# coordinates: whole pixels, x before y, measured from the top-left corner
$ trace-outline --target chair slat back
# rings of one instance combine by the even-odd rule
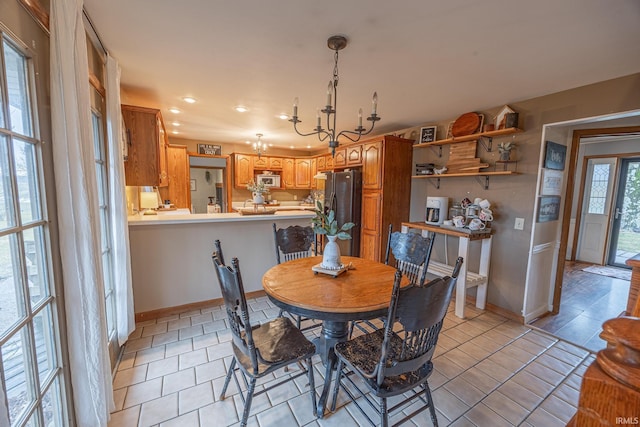
[[[389,265],[391,253],[395,261],[395,266],[406,276],[410,279],[411,283],[422,285],[425,280],[432,249],[436,233],[430,232],[428,237],[423,237],[419,234],[415,233],[410,233],[392,232],[392,226],[390,223],[389,228],[389,233],[388,244],[385,263]]]
[[[215,243],[215,249],[212,257],[225,306],[234,345],[238,349],[251,361],[254,372],[258,373],[258,357],[253,339],[248,307],[247,304],[238,259],[234,257],[231,266],[224,265],[224,259],[219,239]]]
[[[277,229],[275,222],[273,228],[277,263],[313,256],[315,251],[314,244],[316,240],[314,231],[312,227],[292,226],[285,228]]]
[[[458,258],[451,277],[438,278],[422,286],[412,285],[400,290],[399,280],[395,282],[385,332],[385,339],[378,372],[378,383],[382,385],[385,376],[393,376],[408,372],[414,371],[429,363],[434,353],[438,338],[451,298],[459,270],[463,262],[462,258]],[[401,339],[401,345],[390,348],[395,322],[401,323],[403,330],[397,334]]]

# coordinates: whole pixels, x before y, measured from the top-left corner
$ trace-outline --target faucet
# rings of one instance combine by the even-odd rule
[[[246,203],[249,202],[253,204],[253,199],[246,199],[243,204],[243,208],[246,207]]]

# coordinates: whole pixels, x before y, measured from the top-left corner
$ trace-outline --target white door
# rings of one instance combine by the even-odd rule
[[[617,158],[589,158],[587,162],[587,168],[584,180],[584,191],[578,242],[577,260],[599,264],[604,264],[611,204],[616,163]]]

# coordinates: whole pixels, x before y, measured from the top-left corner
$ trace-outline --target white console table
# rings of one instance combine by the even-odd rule
[[[476,307],[480,309],[484,309],[486,304],[488,281],[490,262],[492,239],[491,233],[467,233],[453,229],[443,228],[438,226],[426,224],[422,222],[404,222],[402,225],[402,232],[406,233],[411,229],[417,229],[422,230],[422,235],[427,236],[429,232],[451,236],[458,237],[459,241],[458,256],[463,257],[464,261],[459,273],[456,286],[455,315],[464,319],[464,311],[466,299],[466,289],[477,286]],[[470,246],[470,241],[480,241],[480,257],[479,270],[477,273],[468,271],[468,265]],[[453,266],[433,261],[429,261],[428,272],[437,276],[446,276],[451,274],[453,270]]]

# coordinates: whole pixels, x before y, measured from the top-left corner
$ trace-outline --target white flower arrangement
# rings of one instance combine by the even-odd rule
[[[511,142],[504,142],[498,144],[498,149],[499,153],[509,152],[515,147],[515,143]]]
[[[247,188],[250,192],[255,193],[262,194],[269,193],[269,188],[267,187],[262,183],[256,183],[255,180],[252,180],[247,184]]]

